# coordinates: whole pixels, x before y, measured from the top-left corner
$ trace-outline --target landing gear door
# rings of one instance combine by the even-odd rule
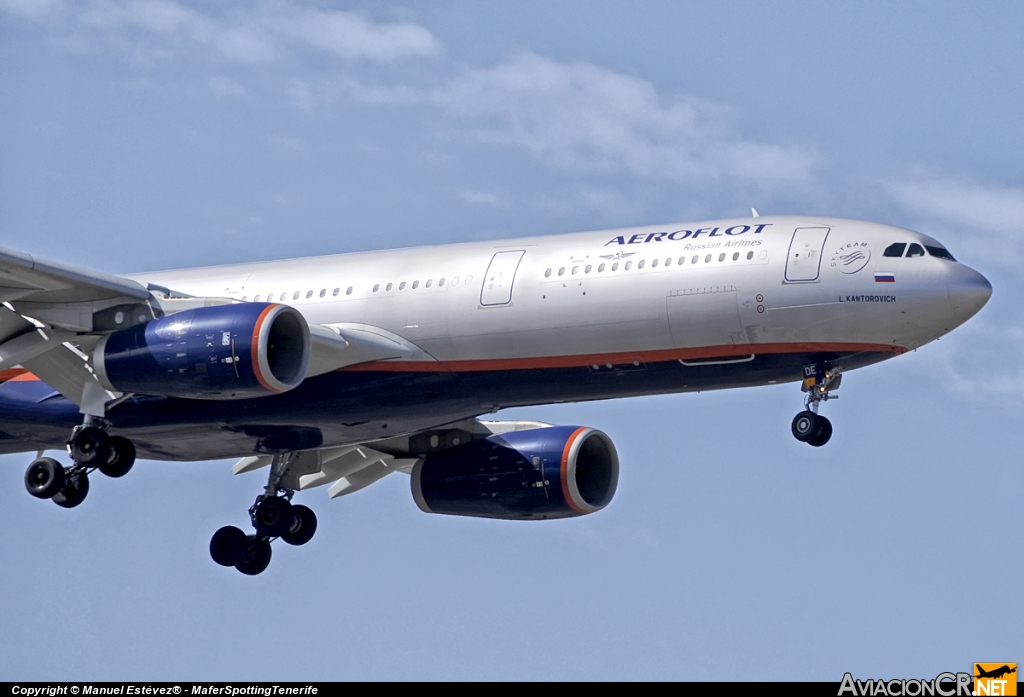
[[[785,271],[785,282],[816,282],[819,277],[821,256],[825,241],[830,231],[830,227],[802,227],[795,230],[790,244]]]
[[[480,306],[497,306],[510,304],[516,271],[526,250],[509,251],[497,252],[493,257],[484,276],[480,299]]]

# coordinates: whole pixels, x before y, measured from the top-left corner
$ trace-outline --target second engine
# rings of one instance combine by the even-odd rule
[[[417,504],[424,512],[505,519],[551,519],[583,515],[603,509],[614,497],[618,476],[618,457],[610,437],[596,429],[572,426],[554,426],[510,432],[467,443],[448,450],[429,454],[417,463],[412,472],[412,491]]]

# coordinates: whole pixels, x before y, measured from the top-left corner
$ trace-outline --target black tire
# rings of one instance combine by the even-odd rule
[[[109,437],[109,454],[106,462],[99,467],[100,471],[108,477],[117,478],[125,476],[132,468],[136,459],[136,448],[129,439],[119,436]]]
[[[270,543],[264,539],[251,536],[240,560],[235,564],[235,568],[244,575],[254,576],[260,574],[267,568],[271,560],[272,552]]]
[[[89,491],[89,480],[85,472],[79,472],[78,474],[68,478],[63,488],[52,499],[55,504],[64,508],[73,508],[81,504],[85,499]]]
[[[819,415],[820,426],[819,433],[813,438],[806,442],[815,447],[820,447],[826,444],[830,439],[833,433],[833,428],[831,422],[825,417]]]
[[[24,479],[25,486],[29,494],[40,499],[52,498],[62,489],[65,483],[65,470],[55,459],[43,457],[36,460],[27,468]]]
[[[239,563],[247,549],[249,542],[248,538],[244,532],[235,526],[225,526],[216,531],[211,539],[209,549],[213,561],[220,565],[227,567],[232,567]]]
[[[257,505],[254,515],[254,525],[259,534],[268,537],[280,537],[291,528],[293,522],[292,507],[289,501],[282,497],[268,497]]]
[[[317,526],[317,519],[315,513],[307,507],[302,505],[292,505],[293,522],[290,529],[281,535],[281,539],[290,545],[299,546],[303,545],[310,541],[316,532]]]
[[[791,430],[794,437],[799,441],[804,442],[808,442],[818,435],[821,427],[820,422],[821,417],[808,409],[797,414],[794,418],[791,425]]]
[[[84,467],[98,467],[108,461],[110,448],[110,438],[102,429],[90,426],[83,428],[74,435],[71,442],[71,456],[75,463]]]

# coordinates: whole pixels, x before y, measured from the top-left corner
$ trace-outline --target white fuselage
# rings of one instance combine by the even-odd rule
[[[900,228],[851,220],[803,217],[761,217],[416,248],[139,274],[132,278],[189,294],[286,303],[300,310],[310,324],[366,324],[395,333],[454,370],[581,365],[640,354],[695,359],[836,346],[888,348],[893,354],[916,348],[943,335],[973,315],[989,296],[968,291],[965,298],[950,297],[950,274],[976,275],[965,284],[968,289],[985,280],[961,264],[927,255],[911,258],[883,257],[886,247],[898,242],[940,245],[932,238]]]

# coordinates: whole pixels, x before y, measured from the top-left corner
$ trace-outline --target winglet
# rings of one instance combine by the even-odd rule
[[[756,209],[752,207],[751,209],[752,217],[757,218],[759,217],[759,215]]]

